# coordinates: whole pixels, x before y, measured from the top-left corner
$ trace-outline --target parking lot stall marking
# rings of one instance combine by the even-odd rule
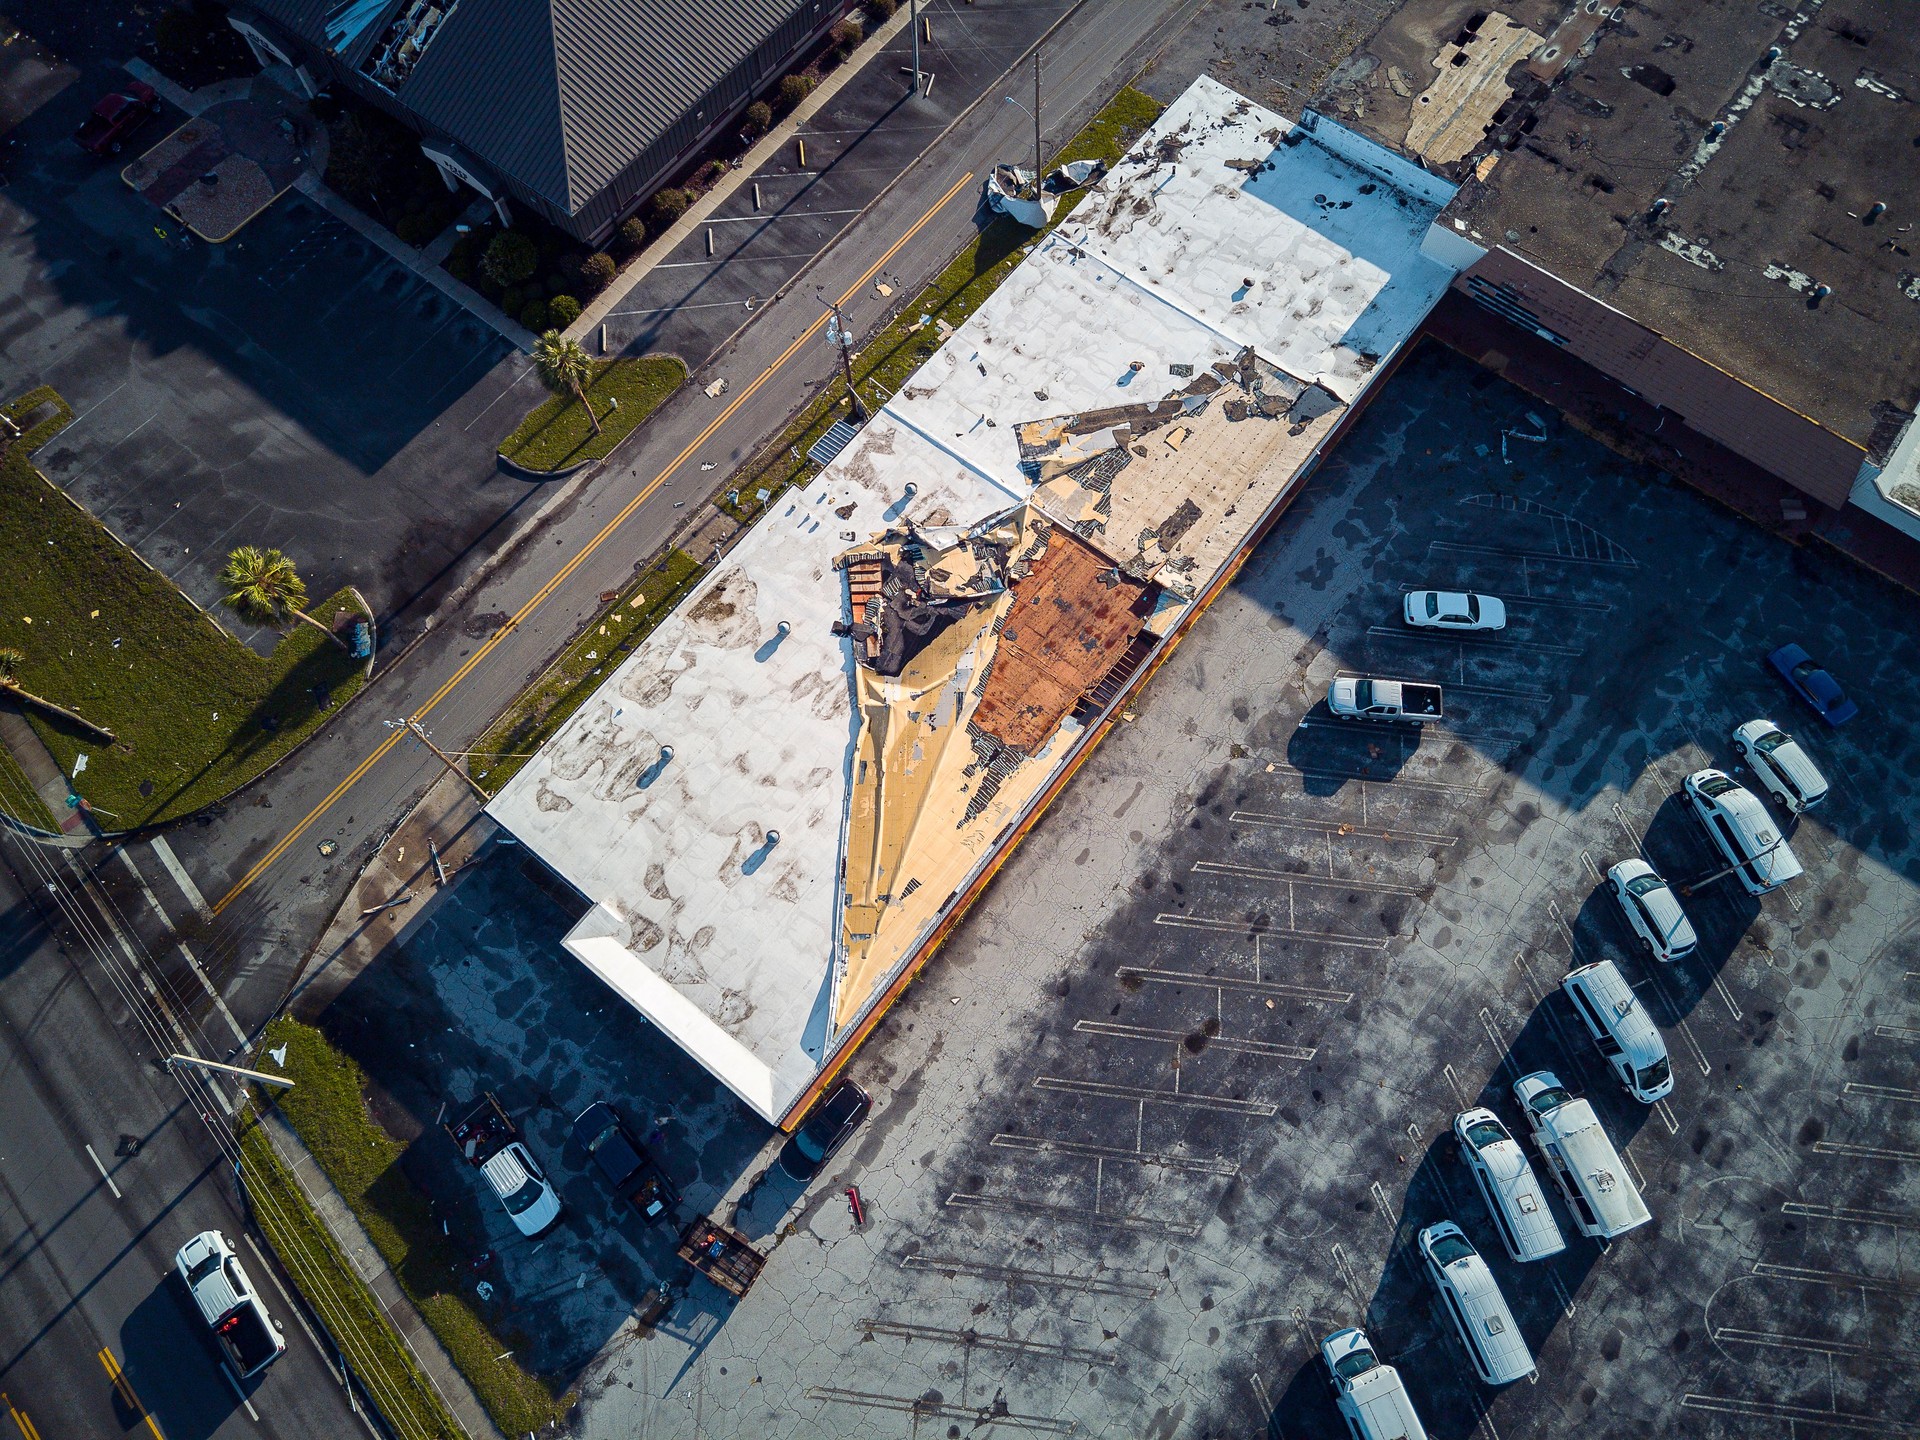
[[[1732,1019],[1737,1023],[1743,1018],[1743,1012],[1720,974],[1716,972],[1713,981],[1714,988],[1729,1011]]]
[[[1790,907],[1795,913],[1803,912],[1803,906],[1796,893],[1791,889],[1783,886],[1781,891]]]
[[[1613,815],[1629,848],[1643,859],[1647,858],[1640,833],[1634,826],[1630,824],[1620,803],[1615,800],[1610,807]]]
[[[672,460],[632,497],[434,691],[409,718],[418,721],[424,719],[542,605],[666,483],[797,353],[824,328],[829,312],[823,311]],[[211,909],[216,917],[286,853],[309,829],[409,732],[391,729],[375,748],[255,863]],[[967,171],[881,254],[841,297],[842,304],[851,299],[969,183],[975,172]]]
[[[1630,1147],[1622,1145],[1620,1152],[1628,1165],[1633,1170],[1636,1185],[1644,1196],[1649,1187],[1644,1173]]]
[[[1261,922],[1200,916],[1186,916],[1170,913],[1163,913],[1155,917],[1155,924],[1172,927],[1195,929],[1246,936],[1279,935],[1318,940],[1370,950],[1384,950],[1389,943],[1386,937],[1375,938],[1306,930],[1262,928]],[[1148,971],[1136,971],[1144,978],[1158,978]]]
[[[1843,1094],[1908,1103],[1920,1103],[1920,1091],[1909,1089],[1852,1082],[1847,1082],[1843,1088]]]
[[[1920,1151],[1899,1150],[1823,1140],[1815,1143],[1812,1147],[1815,1153],[1899,1163],[1909,1163],[1920,1162]]]
[[[1343,1005],[1355,998],[1353,992],[1317,988],[1231,976],[1210,975],[1122,965],[1116,971],[1116,977],[1122,980],[1131,977],[1148,982],[1224,988],[1318,1003]]]
[[[1577,1307],[1559,1276],[1550,1269],[1547,1273],[1550,1282],[1560,1302],[1565,1316],[1569,1319],[1574,1318]]]
[[[1499,1034],[1489,1010],[1483,1006],[1479,1012],[1483,1028],[1491,1041],[1496,1054],[1500,1056],[1499,1068],[1507,1072],[1510,1078],[1517,1078],[1518,1072],[1511,1053],[1511,1049]]]
[[[1335,1242],[1329,1248],[1340,1278],[1364,1319],[1367,1308],[1361,1287],[1342,1246]]]
[[[1387,625],[1372,625],[1364,632],[1368,638],[1396,640],[1419,644],[1441,644],[1454,646],[1463,653],[1470,648],[1495,652],[1537,652],[1542,654],[1576,659],[1586,653],[1586,648],[1542,641],[1524,640],[1498,640],[1482,636],[1450,635]]]
[[[1081,1155],[1099,1160],[1116,1159],[1165,1168],[1229,1177],[1239,1175],[1241,1166],[1227,1160],[1146,1152],[1137,1148],[1130,1150],[1121,1147],[1041,1137],[1001,1133],[995,1135],[990,1142],[991,1146],[1039,1154]]]
[[[1116,1038],[1146,1041],[1180,1043],[1190,1038],[1189,1033],[1175,1029],[1131,1025],[1120,1022],[1086,1020],[1077,1020],[1073,1027],[1076,1032]],[[1252,1039],[1215,1035],[1207,1039],[1207,1047],[1303,1062],[1311,1060],[1317,1052],[1317,1047],[1302,1047]]]
[[[1263,1418],[1270,1419],[1274,1410],[1274,1406],[1266,1387],[1258,1373],[1249,1373],[1249,1386],[1252,1391],[1255,1401]]]
[[[1773,1401],[1706,1395],[1689,1392],[1680,1400],[1683,1408],[1748,1419],[1765,1419],[1786,1422],[1792,1434],[1798,1434],[1798,1425],[1871,1433],[1912,1436],[1914,1430],[1908,1425],[1874,1416]]]
[[[1597,883],[1602,879],[1601,872],[1587,849],[1583,848],[1580,852],[1581,859],[1591,878]]]
[[[1527,596],[1505,598],[1505,602],[1510,610],[1515,606],[1580,611],[1598,614],[1611,614],[1616,607],[1611,602],[1599,602],[1581,601],[1555,597]]]
[[[1429,556],[1435,552],[1487,556],[1521,561],[1527,569],[1542,563],[1560,563],[1630,570],[1639,568],[1637,561],[1630,558],[1613,558],[1559,554],[1552,552],[1504,548],[1461,542],[1434,540],[1428,543]]]
[[[1669,1131],[1670,1135],[1677,1135],[1679,1127],[1674,1113],[1667,1100],[1663,1099],[1655,1103],[1653,1108]]]
[[[1858,1274],[1756,1261],[1751,1272],[1754,1276],[1873,1292],[1920,1296],[1920,1284],[1884,1277],[1863,1276]]]
[[[1449,847],[1457,843],[1457,836],[1404,829],[1376,829],[1357,827],[1349,823],[1265,812],[1237,810],[1230,815],[1231,822],[1308,830],[1334,837],[1352,837],[1393,842]]]
[[[919,1396],[891,1395],[832,1387],[808,1386],[804,1393],[807,1399],[857,1406],[913,1416],[917,1422],[920,1418],[936,1418],[990,1425],[994,1428],[1053,1434],[1072,1434],[1078,1428],[1077,1422],[1056,1420],[1046,1417],[1014,1413],[996,1408],[984,1412],[982,1407],[934,1402]]]
[[[1395,790],[1429,791],[1441,794],[1477,796],[1485,793],[1485,784],[1444,782],[1399,776],[1388,779],[1376,774],[1319,767],[1302,767],[1280,760],[1269,767],[1270,773],[1288,773],[1303,780],[1317,779],[1359,782],[1363,795],[1367,784],[1389,785]]]
[[[955,1330],[916,1324],[860,1319],[854,1327],[870,1336],[886,1336],[954,1345],[966,1348],[1017,1354],[1087,1365],[1110,1366],[1117,1363],[1118,1356],[1112,1353],[1055,1342],[1027,1340],[985,1333],[973,1329]]]
[[[1898,1347],[1876,1346],[1826,1338],[1750,1330],[1733,1327],[1718,1327],[1711,1332],[1711,1338],[1718,1343],[1741,1344],[1770,1348],[1779,1348],[1826,1355],[1830,1357],[1858,1357],[1896,1363],[1920,1361],[1920,1351]]]
[[[1920,1230],[1920,1217],[1887,1210],[1847,1206],[1836,1203],[1816,1204],[1805,1202],[1790,1201],[1781,1204],[1782,1213],[1849,1223],[1883,1225],[1898,1229]]]
[[[1469,1107],[1469,1102],[1455,1073],[1451,1064],[1445,1064],[1442,1071],[1443,1077],[1447,1082],[1453,1094],[1457,1109],[1463,1110]]]
[[[1058,1272],[992,1264],[952,1257],[931,1256],[917,1253],[901,1257],[900,1264],[903,1269],[934,1272],[949,1276],[963,1275],[1003,1283],[1009,1287],[1025,1285],[1150,1300],[1160,1292],[1160,1286],[1144,1281],[1126,1281],[1105,1276],[1078,1276]]]
[[[1277,1113],[1277,1104],[1178,1090],[1179,1073],[1176,1069],[1174,1073],[1175,1088],[1170,1090],[1083,1079],[1042,1075],[1035,1077],[1034,1088],[1076,1094],[1166,1104],[1182,1108],[1201,1109],[1268,1118]]]
[[[1419,896],[1419,888],[1374,881],[1344,879],[1332,876],[1323,877],[1302,872],[1285,871],[1230,862],[1199,861],[1192,866],[1194,873],[1220,874],[1254,879],[1273,880],[1286,884],[1290,891],[1297,884],[1406,896]]]
[[[1877,1037],[1894,1039],[1909,1042],[1920,1041],[1920,1028],[1890,1025],[1877,1025],[1874,1032]]]
[[[1372,1197],[1381,1214],[1386,1221],[1390,1230],[1397,1229],[1398,1221],[1391,1203],[1381,1184],[1375,1180],[1370,1187]]]
[[[1078,1223],[1133,1232],[1192,1238],[1200,1232],[1200,1224],[1161,1220],[1143,1217],[1102,1214],[1082,1206],[1055,1205],[1008,1196],[951,1192],[944,1203],[951,1208],[995,1211],[1071,1223]]]
[[[1666,980],[1659,972],[1650,970],[1645,981],[1659,996],[1664,1006],[1677,1017],[1676,1026],[1692,1052],[1702,1075],[1707,1076],[1712,1073],[1712,1067],[1693,1033],[1689,1022],[1682,1014]]]

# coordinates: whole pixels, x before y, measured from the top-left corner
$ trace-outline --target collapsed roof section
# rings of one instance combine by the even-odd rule
[[[1098,732],[1098,722],[1220,581],[1320,452],[1382,362],[1410,338],[1455,271],[1422,249],[1445,193],[1417,171],[1398,184],[1393,157],[1324,122],[1296,145],[1288,122],[1202,79],[946,342],[814,481],[784,497],[494,800],[489,811],[595,904],[565,946],[770,1120],[798,1115],[829,1058],[863,1031]]]

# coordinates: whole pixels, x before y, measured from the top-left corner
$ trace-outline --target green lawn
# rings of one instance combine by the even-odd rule
[[[249,1118],[240,1121],[239,1140],[245,1189],[265,1236],[303,1295],[347,1357],[361,1383],[399,1434],[442,1440],[463,1440],[463,1434],[376,1301],[322,1224],[257,1120]]]
[[[607,456],[685,382],[688,373],[682,361],[668,355],[598,361],[597,373],[586,392],[594,414],[601,419],[601,432],[594,435],[589,417],[573,397],[552,397],[533,410],[501,445],[500,453],[521,468],[542,472],[560,470]]]
[[[182,817],[231,793],[301,743],[363,684],[362,667],[311,627],[298,624],[268,659],[238,643],[34,469],[28,456],[71,419],[63,401],[43,387],[4,407],[10,416],[23,417],[56,406],[0,463],[0,644],[25,652],[19,685],[114,731],[118,742],[105,747],[80,729],[28,710],[29,719],[67,775],[83,753],[89,760],[74,784],[110,830]],[[312,607],[322,621],[358,605],[344,591]]]
[[[704,572],[703,566],[686,554],[675,549],[612,603],[494,723],[470,749],[469,771],[491,793],[497,793],[526,761],[601,684],[609,670],[628,655],[683,598]]]
[[[398,1162],[406,1148],[372,1120],[365,1099],[367,1080],[357,1063],[331,1046],[321,1031],[283,1016],[269,1024],[261,1049],[287,1045],[286,1072],[297,1086],[270,1097],[353,1211],[402,1286],[502,1432],[510,1437],[538,1430],[566,1413],[572,1396],[559,1394],[503,1353],[516,1348],[495,1334],[472,1290],[471,1275],[456,1240],[445,1236],[428,1200],[407,1177]]]
[[[1041,236],[1068,217],[1086,193],[1078,190],[1064,197],[1050,225],[1038,233],[1002,216],[987,226],[922,292],[902,307],[897,317],[867,342],[852,360],[856,386],[870,410],[876,410],[940,347],[938,321],[958,328],[1011,273]],[[846,412],[846,384],[838,378],[728,483],[738,501],[721,500],[721,508],[742,521],[752,521],[787,487],[808,481],[821,468],[802,457],[813,442]],[[1080,159],[1118,160],[1161,113],[1159,102],[1127,86],[1073,138],[1048,167]]]

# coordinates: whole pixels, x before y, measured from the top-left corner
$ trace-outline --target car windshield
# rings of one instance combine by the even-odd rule
[[[1470,592],[1466,597],[1466,613],[1469,620],[1477,623],[1481,615],[1481,610],[1479,598]]]
[[[1777,730],[1773,730],[1759,737],[1755,742],[1756,748],[1765,753],[1771,753],[1784,745],[1791,743],[1791,737],[1783,732]]]
[[[509,1195],[503,1197],[504,1206],[511,1215],[519,1215],[532,1208],[542,1198],[544,1188],[540,1181],[530,1178],[520,1188]]]
[[[1443,1268],[1475,1254],[1470,1244],[1459,1234],[1447,1234],[1435,1238],[1431,1243],[1430,1250],[1435,1262]]]
[[[1474,1122],[1467,1129],[1467,1140],[1478,1150],[1511,1138],[1497,1120],[1483,1119]]]
[[[1636,1076],[1638,1087],[1643,1091],[1655,1089],[1666,1083],[1670,1075],[1670,1063],[1665,1057],[1649,1065],[1638,1070]]]
[[[1650,873],[1639,876],[1628,882],[1627,891],[1636,896],[1645,896],[1653,892],[1666,888],[1665,883],[1657,874]]]
[[[210,1249],[204,1257],[189,1268],[188,1281],[190,1285],[196,1285],[207,1276],[219,1268],[220,1258],[217,1250]]]
[[[1376,1367],[1378,1363],[1374,1355],[1363,1347],[1350,1352],[1337,1361],[1334,1367],[1337,1375],[1344,1380],[1350,1380]]]
[[[1698,785],[1699,792],[1709,796],[1717,796],[1737,788],[1735,782],[1724,774],[1715,772],[1702,779]]]
[[[1791,674],[1798,681],[1805,682],[1813,675],[1819,672],[1819,666],[1815,661],[1809,659],[1801,662],[1793,667]]]
[[[1429,618],[1436,617],[1439,613],[1439,594],[1435,592],[1428,592],[1425,598],[1425,612]]]
[[[1528,1103],[1536,1113],[1544,1114],[1570,1101],[1572,1097],[1563,1087],[1552,1086],[1536,1094]]]

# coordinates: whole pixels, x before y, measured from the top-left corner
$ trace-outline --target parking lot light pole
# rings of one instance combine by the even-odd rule
[[[1701,888],[1722,879],[1747,865],[1764,857],[1787,843],[1787,838],[1783,835],[1772,844],[1754,855],[1751,859],[1726,866],[1700,879],[1682,884],[1675,888],[1682,897],[1690,897]]]

